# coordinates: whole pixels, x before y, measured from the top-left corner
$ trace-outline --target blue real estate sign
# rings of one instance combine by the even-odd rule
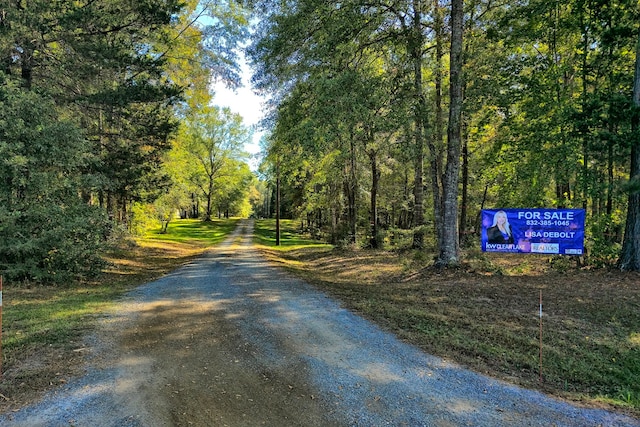
[[[584,209],[489,209],[481,211],[481,237],[482,251],[490,252],[533,253],[573,255],[582,255],[584,251],[584,233],[585,213]]]

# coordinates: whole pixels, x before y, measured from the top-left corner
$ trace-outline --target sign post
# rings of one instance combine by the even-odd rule
[[[543,319],[542,321],[543,316],[542,299],[542,290],[540,290],[539,313],[539,324],[540,322],[539,329],[540,327],[539,336],[540,345],[539,352],[539,382],[542,382],[543,379],[542,374],[542,352],[543,348],[542,347],[543,343],[542,338],[543,327],[542,325]]]

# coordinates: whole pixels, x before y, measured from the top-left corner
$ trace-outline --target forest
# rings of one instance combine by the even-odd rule
[[[638,108],[640,104],[639,20],[637,2],[588,0],[468,1],[457,0],[367,1],[324,2],[315,0],[301,0],[282,4],[270,2],[261,3],[262,17],[249,52],[255,68],[254,84],[272,95],[273,108],[268,118],[274,130],[267,143],[268,165],[280,186],[282,214],[304,218],[311,230],[324,230],[333,244],[355,244],[374,248],[405,243],[434,252],[437,265],[455,265],[461,261],[461,248],[478,245],[481,208],[581,208],[586,210],[586,253],[580,265],[617,266],[624,270],[639,270],[639,157]]]
[[[0,270],[7,279],[57,283],[98,274],[103,266],[102,250],[124,236],[161,223],[164,228],[172,218],[200,216],[205,220],[215,215],[249,215],[248,192],[255,180],[245,159],[243,145],[252,134],[239,115],[213,104],[212,82],[221,81],[234,88],[240,84],[239,46],[248,36],[249,11],[236,3],[165,0],[89,0],[85,1],[9,0],[0,2],[0,224]]]
[[[200,0],[2,0],[0,10],[0,272],[10,279],[58,283],[99,273],[102,266],[101,250],[124,234],[135,234],[148,227],[166,227],[174,217],[209,219],[222,216],[296,218],[313,235],[339,246],[392,249],[406,247],[435,253],[435,263],[449,267],[463,261],[462,249],[478,245],[480,209],[498,207],[582,208],[586,210],[586,254],[578,261],[583,265],[640,271],[640,19],[637,1],[551,0],[401,0],[324,2],[317,0],[215,2]],[[244,147],[253,134],[239,115],[215,105],[214,81],[237,87],[241,81],[239,61],[244,53],[253,68],[252,87],[268,100],[263,123],[262,158],[258,171],[251,171]]]

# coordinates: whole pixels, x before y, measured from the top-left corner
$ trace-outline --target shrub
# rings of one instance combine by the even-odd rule
[[[620,253],[621,245],[617,240],[618,232],[622,226],[622,222],[614,216],[602,215],[590,219],[587,230],[587,236],[585,243],[589,254],[588,263],[596,267],[602,267],[614,265]]]
[[[0,187],[0,272],[10,279],[60,283],[75,277],[96,274],[102,267],[99,251],[108,234],[108,222],[102,209],[85,204],[80,195],[84,192],[82,172],[88,164],[87,150],[89,145],[81,130],[72,123],[63,119],[57,114],[56,105],[51,100],[36,93],[22,90],[10,84],[0,85]]]
[[[108,234],[109,224],[104,211],[98,208],[79,203],[69,207],[52,204],[42,204],[18,211],[0,210],[0,268],[8,279],[17,280],[32,280],[45,283],[62,283],[73,279],[92,276],[100,272],[104,264],[100,252]]]

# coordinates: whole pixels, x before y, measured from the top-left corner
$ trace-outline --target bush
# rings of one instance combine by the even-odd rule
[[[158,221],[154,205],[142,203],[134,203],[131,212],[131,218],[129,222],[129,230],[132,235],[137,236],[142,236],[149,230],[153,228],[161,229],[161,223]]]
[[[74,279],[93,276],[100,272],[105,265],[100,255],[101,250],[108,234],[109,224],[103,210],[79,203],[71,207],[47,204],[41,204],[24,210],[11,212],[4,210],[0,212],[0,268],[8,279],[17,280],[32,280],[44,283],[62,283]]]
[[[622,226],[622,222],[614,216],[601,215],[591,219],[587,229],[587,237],[585,243],[588,253],[588,263],[596,267],[600,267],[611,266],[615,264],[620,254],[621,249],[621,245],[617,240],[618,231]]]
[[[103,265],[99,252],[108,234],[108,223],[104,212],[83,202],[80,196],[86,189],[82,184],[88,160],[89,143],[76,125],[60,116],[53,101],[34,92],[22,90],[12,84],[0,84],[0,184],[0,272],[10,279],[60,283],[74,278],[92,275],[100,271]]]

